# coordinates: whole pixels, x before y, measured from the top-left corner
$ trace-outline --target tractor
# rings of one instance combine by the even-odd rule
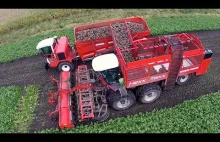
[[[76,122],[90,121],[94,120],[102,122],[108,118],[109,114],[109,108],[119,111],[125,110],[131,107],[138,101],[144,104],[153,102],[157,100],[161,94],[163,90],[170,90],[176,85],[184,85],[194,76],[199,76],[206,73],[211,62],[212,50],[204,48],[200,40],[194,34],[185,33],[152,37],[150,35],[150,30],[146,22],[142,17],[130,17],[121,19],[96,23],[79,26],[74,28],[75,47],[71,46],[67,37],[63,36],[58,39],[57,37],[49,38],[39,42],[36,48],[43,53],[50,67],[60,69],[60,80],[51,77],[52,81],[58,86],[58,92],[54,93],[50,92],[50,103],[58,100],[56,110],[49,115],[51,116],[57,113],[59,114],[59,124],[60,128],[71,128],[75,126]],[[76,62],[74,71],[73,61]]]
[[[60,72],[61,71],[73,71],[74,67],[72,63],[72,62],[76,57],[76,52],[73,46],[69,43],[68,38],[64,36],[62,37],[58,40],[56,35],[55,37],[45,39],[38,43],[36,49],[39,50],[46,59],[47,63],[46,63],[45,67],[47,70],[49,66],[53,68],[58,68]]]

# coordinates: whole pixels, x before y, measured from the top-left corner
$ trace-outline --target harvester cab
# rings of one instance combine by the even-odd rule
[[[45,39],[39,42],[36,48],[38,51],[46,57],[49,58],[51,58],[51,54],[54,53],[54,47],[57,41],[57,37],[55,35],[54,37]],[[49,63],[49,61],[47,58],[47,62]]]
[[[119,71],[119,63],[118,59],[116,55],[112,53],[108,54],[106,54],[99,56],[95,57],[92,61],[92,66],[94,71],[99,73],[105,80],[107,84],[111,84],[116,83],[119,78],[118,79]]]
[[[46,64],[50,67],[59,69],[59,71],[72,71],[74,67],[73,66],[72,61],[76,56],[76,52],[73,46],[70,45],[67,37],[66,36],[60,37],[58,40],[57,36],[55,36],[51,38],[47,38],[39,42],[36,48],[46,59],[47,63]]]

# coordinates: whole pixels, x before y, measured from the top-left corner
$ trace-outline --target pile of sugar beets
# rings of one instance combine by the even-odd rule
[[[89,29],[80,31],[75,34],[76,36],[76,40],[79,41],[94,40],[100,38],[108,37],[111,36],[110,26],[104,26],[104,27],[94,28]],[[113,33],[116,40],[118,46],[121,50],[126,49],[131,47],[131,43],[129,39],[129,36],[124,23],[116,23],[112,25]],[[128,28],[129,28],[131,33],[134,33],[147,30],[146,29],[146,27],[142,24],[137,23],[133,22],[127,22]],[[131,51],[123,51],[122,54],[126,62],[130,62],[134,61],[134,59]]]

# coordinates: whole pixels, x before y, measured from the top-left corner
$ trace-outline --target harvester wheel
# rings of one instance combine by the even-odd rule
[[[131,107],[136,101],[136,99],[134,93],[130,90],[127,91],[128,94],[126,95],[121,96],[120,92],[119,91],[113,92],[113,91],[109,94],[107,98],[108,98],[109,105],[116,110],[120,111],[121,110],[125,110]]]
[[[110,114],[109,110],[108,109],[105,113],[104,111],[105,114],[99,117],[95,117],[95,120],[99,122],[103,122],[107,120]]]
[[[72,71],[74,68],[73,64],[72,64],[68,62],[63,62],[61,63],[60,63],[58,67],[59,71]]]
[[[188,74],[188,75],[179,76],[176,82],[177,85],[181,85],[180,86],[185,84],[191,79],[192,75]]]
[[[156,84],[150,84],[152,85],[147,85],[143,86],[143,87],[140,93],[139,97],[139,101],[143,103],[150,103],[156,100],[160,95],[162,91],[160,86]]]

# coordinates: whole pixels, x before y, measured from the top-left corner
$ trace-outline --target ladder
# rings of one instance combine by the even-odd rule
[[[183,46],[182,44],[177,37],[173,36],[166,38],[169,43],[170,43],[172,51],[172,56],[171,60],[172,60],[169,70],[168,77],[165,83],[165,88],[163,89],[168,90],[169,90],[173,88],[175,85],[176,79],[177,81],[178,74],[180,70],[183,58]]]
[[[78,89],[79,97],[79,102],[80,110],[81,120],[87,119],[90,118],[94,118],[93,101],[93,93],[90,87],[91,86],[87,86],[80,89]],[[90,77],[89,72],[86,65],[81,65],[77,67],[79,68],[78,69],[77,73],[78,77],[77,78],[77,82],[78,86],[83,85],[81,86],[88,84],[86,85],[90,84]]]

